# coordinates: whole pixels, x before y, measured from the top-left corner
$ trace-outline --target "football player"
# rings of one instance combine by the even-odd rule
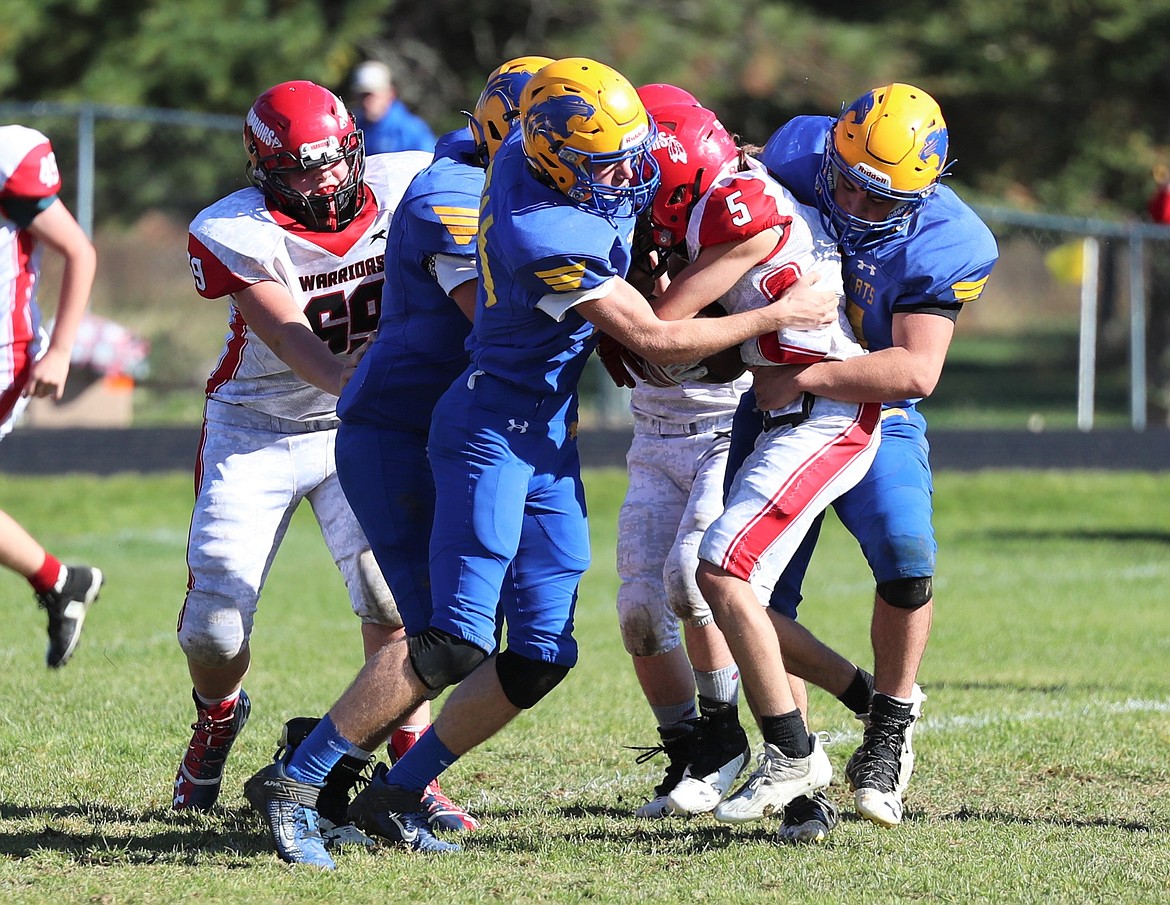
[[[816,207],[827,231],[841,244],[848,320],[869,355],[759,372],[754,386],[761,409],[806,394],[882,403],[882,443],[869,474],[832,504],[839,518],[859,542],[877,583],[871,631],[875,662],[871,701],[862,670],[824,645],[795,621],[803,580],[820,528],[819,518],[777,584],[770,607],[791,670],[849,702],[866,725],[864,740],[845,768],[859,814],[881,825],[896,825],[903,817],[903,797],[913,766],[912,731],[925,697],[915,680],[931,627],[936,545],[931,519],[932,484],[925,421],[916,404],[937,386],[960,309],[981,296],[998,255],[995,239],[976,214],[940,181],[947,170],[948,132],[939,104],[926,92],[909,84],[893,83],[865,92],[836,117],[799,116],[780,128],[768,141],[761,160],[801,203]],[[750,451],[760,424],[755,395],[746,393],[739,410],[729,471]]]
[[[815,737],[810,736],[786,677],[780,643],[759,603],[811,523],[832,499],[861,479],[879,446],[878,406],[805,395],[765,412],[766,431],[735,478],[724,511],[714,519],[698,541],[696,580],[737,663],[764,738],[764,750],[750,779],[730,797],[712,802],[716,819],[735,824],[780,812],[798,795],[817,794],[831,779],[831,765]],[[661,138],[655,149],[663,179],[649,214],[655,241],[666,249],[682,246],[687,263],[654,304],[661,317],[690,317],[716,301],[732,312],[755,309],[780,297],[802,277],[817,274],[817,288],[834,299],[832,322],[812,329],[782,329],[742,344],[743,361],[758,368],[863,354],[845,320],[839,255],[834,242],[823,233],[816,211],[801,205],[765,172],[763,165],[742,151],[709,109],[678,103],[654,110]],[[682,783],[667,799],[679,810],[676,802]]]
[[[387,246],[387,274],[377,335],[342,395],[337,409],[341,422],[337,445],[338,475],[391,589],[408,633],[424,631],[432,614],[428,556],[435,492],[426,447],[434,404],[469,362],[465,344],[473,319],[477,284],[475,262],[480,200],[487,166],[516,117],[520,93],[532,74],[552,59],[531,55],[507,61],[490,75],[467,126],[439,138],[434,162],[413,180],[391,222]],[[476,821],[436,792],[437,782],[424,789],[423,802],[431,828],[474,829]],[[390,738],[395,758],[402,756],[427,725],[400,726]],[[369,831],[400,841],[397,823],[385,824],[363,811],[359,823]]]
[[[434,406],[428,447],[436,494],[429,556],[433,612],[425,630],[384,648],[370,660],[306,742],[291,757],[279,759],[250,781],[257,797],[271,801],[270,832],[285,860],[321,864],[325,853],[312,830],[312,803],[333,763],[354,743],[382,737],[417,703],[455,685],[436,722],[409,751],[354,799],[389,822],[419,811],[422,791],[442,771],[554,689],[577,661],[572,629],[578,582],[590,559],[576,438],[577,382],[595,343],[594,324],[658,365],[701,357],[782,325],[793,316],[783,305],[718,319],[669,322],[658,320],[641,294],[625,281],[635,217],[653,198],[658,172],[650,152],[654,128],[630,82],[606,65],[580,57],[549,63],[532,77],[521,96],[519,126],[506,136],[488,171],[480,213],[478,244],[479,287],[469,347],[471,362]],[[497,612],[508,622],[508,647],[496,653]]]
[[[61,399],[68,373],[76,334],[88,303],[96,267],[96,252],[88,237],[58,197],[62,182],[50,142],[41,132],[19,125],[0,126],[0,439],[10,431],[31,397]],[[101,570],[87,565],[66,565],[41,546],[17,521],[0,509],[0,564],[25,577],[48,616],[47,667],[59,668],[68,661],[77,646],[88,609],[97,597],[104,581]],[[64,266],[51,336],[43,329],[36,294],[44,246],[62,257]]]
[[[179,810],[209,810],[217,800],[229,751],[248,718],[251,704],[241,685],[251,665],[249,640],[260,595],[269,569],[296,507],[307,498],[348,590],[368,655],[401,632],[401,621],[391,595],[338,481],[333,457],[338,423],[335,408],[347,371],[347,358],[375,330],[384,279],[384,242],[390,219],[411,178],[432,160],[428,152],[365,156],[362,134],[341,100],[327,89],[308,81],[289,81],[261,93],[246,115],[243,137],[252,187],[237,191],[203,210],[190,225],[188,256],[196,290],[205,299],[229,299],[227,342],[207,383],[204,423],[195,474],[196,495],[187,550],[189,582],[177,629],[192,679],[197,722],[174,781],[173,807]]]

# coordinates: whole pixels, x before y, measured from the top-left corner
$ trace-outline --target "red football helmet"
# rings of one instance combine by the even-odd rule
[[[680,104],[701,106],[698,100],[686,90],[667,83],[652,83],[638,88],[637,92],[647,110],[652,116],[655,110],[669,105]]]
[[[364,169],[365,157],[363,136],[343,102],[329,90],[309,81],[288,81],[270,88],[258,97],[246,116],[243,132],[243,141],[248,158],[250,179],[278,209],[312,231],[333,232],[342,230],[356,218],[365,203]],[[333,192],[308,195],[292,188],[286,178],[288,173],[333,165],[342,159],[348,163],[349,171],[344,183]]]
[[[658,127],[658,137],[651,150],[661,171],[661,182],[651,206],[650,217],[655,244],[662,248],[672,248],[685,242],[688,218],[691,208],[738,156],[739,148],[713,112],[697,105],[675,103],[654,110],[653,117]]]

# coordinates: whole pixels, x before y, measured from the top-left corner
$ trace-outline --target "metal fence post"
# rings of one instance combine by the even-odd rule
[[[1144,242],[1135,230],[1129,237],[1130,334],[1130,354],[1131,426],[1136,431],[1145,431],[1147,422],[1146,339],[1147,296],[1145,275]]]
[[[1095,236],[1085,236],[1082,247],[1083,269],[1080,298],[1080,338],[1078,363],[1077,426],[1080,431],[1091,431],[1093,426],[1097,328],[1099,239]]]
[[[77,220],[88,236],[93,237],[95,177],[95,105],[84,103],[78,108]]]

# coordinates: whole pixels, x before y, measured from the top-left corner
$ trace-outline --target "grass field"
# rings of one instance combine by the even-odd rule
[[[936,520],[941,546],[934,634],[920,677],[930,697],[915,739],[919,757],[902,827],[886,830],[855,818],[840,770],[859,740],[858,723],[828,694],[812,691],[812,728],[826,731],[838,778],[830,790],[846,817],[823,846],[777,847],[770,824],[731,829],[705,818],[643,822],[629,816],[660,777],[660,763],[637,764],[627,745],[650,745],[656,735],[616,632],[613,554],[615,512],[625,483],[621,471],[588,472],[595,564],[584,580],[578,618],[582,663],[544,703],[454,766],[444,777],[445,789],[484,818],[460,855],[427,858],[394,850],[342,853],[334,874],[288,869],[271,853],[262,826],[240,796],[243,780],[270,759],[283,719],[325,710],[359,666],[359,632],[309,512],[300,513],[272,572],[253,638],[252,720],[232,754],[220,810],[207,816],[177,815],[169,810],[171,783],[193,714],[184,662],[173,635],[186,577],[183,552],[190,501],[189,476],[0,480],[0,503],[62,556],[95,561],[109,577],[74,660],[58,673],[43,667],[43,617],[21,579],[0,573],[6,627],[0,638],[0,896],[4,903],[113,903],[656,902],[1156,902],[1170,900],[1170,520],[1170,474],[996,472],[938,475]],[[870,580],[851,541],[833,524],[826,527],[807,587],[803,620],[839,648],[867,661]]]

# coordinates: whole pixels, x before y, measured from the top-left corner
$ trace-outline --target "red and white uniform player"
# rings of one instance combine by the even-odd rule
[[[735,477],[723,512],[707,530],[700,545],[699,557],[752,584],[766,606],[772,587],[814,520],[835,498],[856,484],[870,467],[880,441],[880,404],[839,401],[806,395],[786,407],[765,413],[765,430]],[[823,232],[816,208],[802,206],[752,158],[746,158],[747,170],[720,177],[699,200],[688,221],[687,246],[692,261],[703,247],[744,239],[767,229],[776,231],[779,241],[772,255],[746,272],[720,302],[732,313],[763,306],[778,297],[804,274],[818,272],[817,290],[834,291],[840,299],[837,323],[816,329],[785,329],[742,344],[741,357],[750,366],[804,364],[828,358],[843,359],[863,354],[846,319],[839,251],[835,242]]]
[[[355,613],[366,623],[400,625],[392,598],[335,475],[336,397],[301,379],[251,330],[234,303],[229,308],[229,330],[221,357],[208,381],[204,426],[195,477],[196,495],[188,546],[189,586],[179,625],[179,641],[188,654],[205,663],[228,662],[247,646],[261,587],[297,504],[308,497],[326,543],[344,577]],[[197,291],[206,299],[219,299],[265,280],[282,284],[305,313],[314,332],[339,356],[354,350],[376,328],[382,292],[385,242],[391,217],[412,177],[430,162],[432,156],[421,151],[367,157],[365,175],[366,202],[353,222],[339,232],[311,231],[273,207],[257,187],[240,190],[205,209],[191,222],[188,253]]]
[[[55,198],[61,187],[60,173],[49,140],[39,131],[19,125],[0,126],[0,294],[0,438],[9,433],[27,404],[29,398],[22,395],[35,362],[48,341],[36,300],[42,248],[28,228],[29,221]]]

